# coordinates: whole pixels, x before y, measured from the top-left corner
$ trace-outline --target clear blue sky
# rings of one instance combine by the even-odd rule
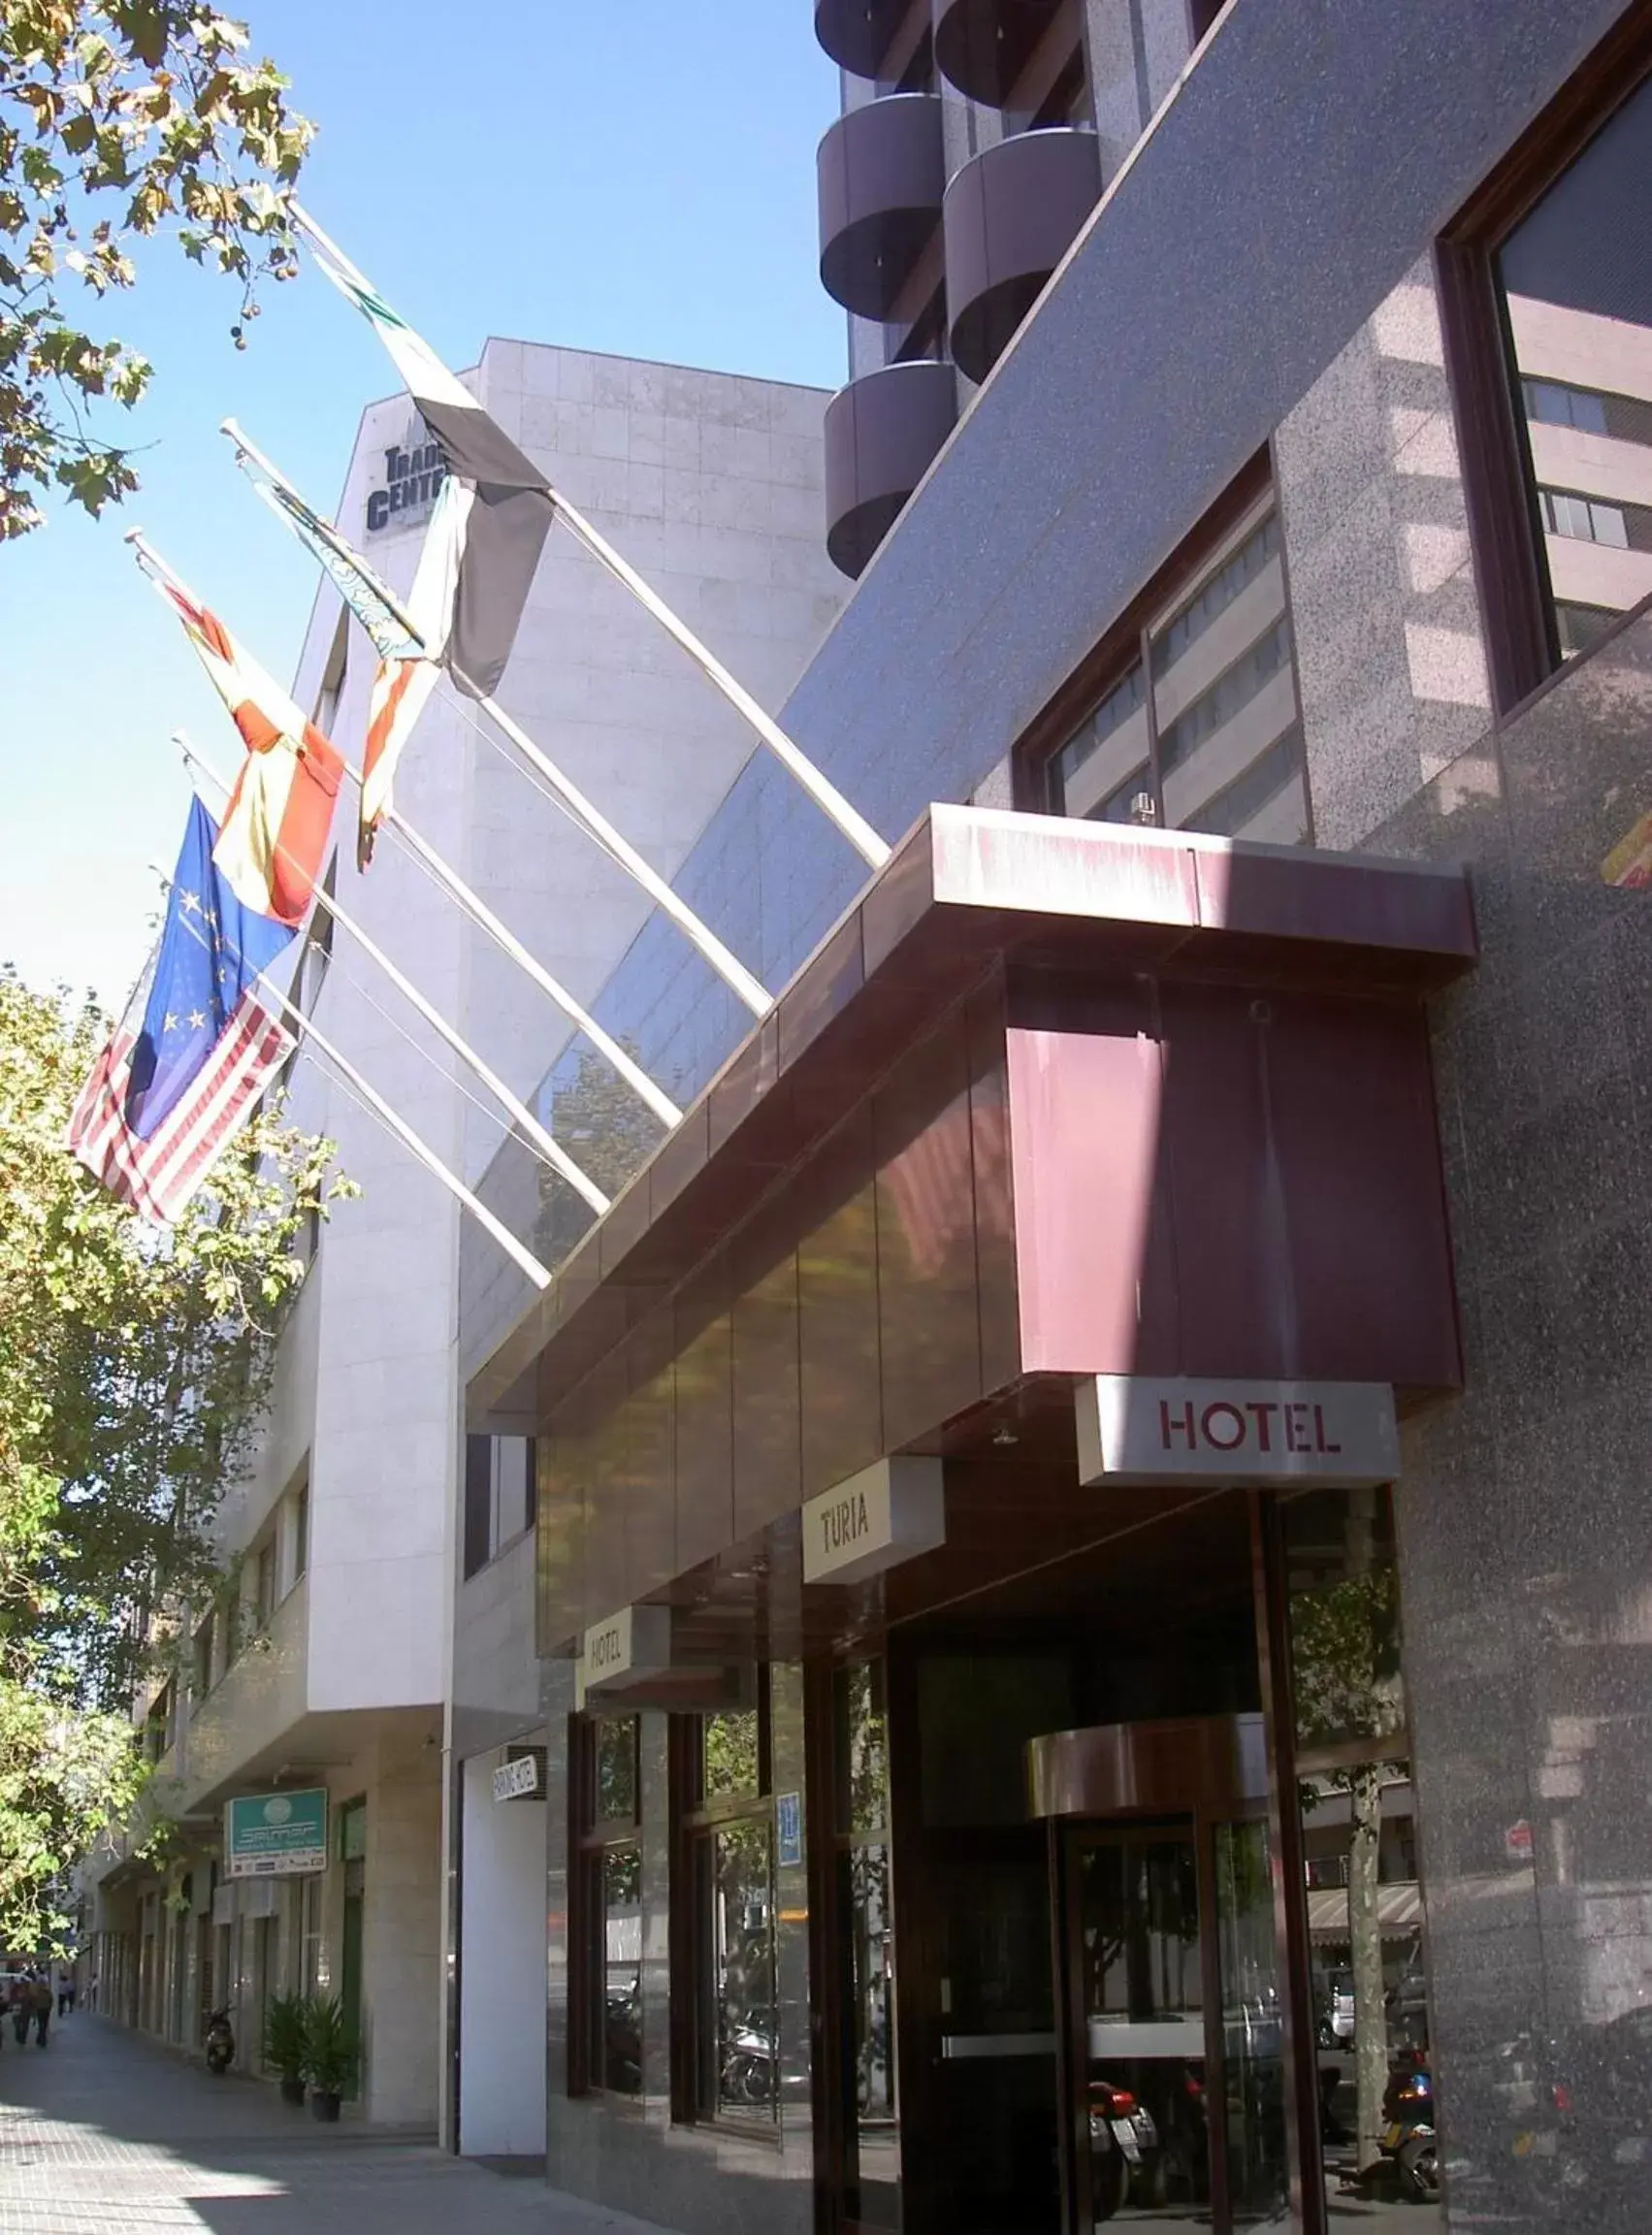
[[[456,10],[433,0],[266,0],[250,12],[254,48],[275,55],[320,132],[303,188],[313,213],[451,364],[469,364],[491,333],[834,386],[844,377],[844,323],[818,284],[813,146],[836,109],[835,73],[814,42],[808,0],[475,0]],[[92,986],[115,1003],[141,963],[158,893],[148,863],[173,860],[188,795],[170,731],[180,725],[222,744],[222,715],[185,641],[143,582],[120,537],[137,524],[276,674],[288,678],[314,591],[315,567],[256,502],[215,428],[232,413],[315,501],[336,501],[362,405],[395,386],[380,345],[314,271],[266,294],[245,353],[232,346],[237,293],[159,242],[144,248],[138,291],[113,306],[114,330],[156,363],[152,397],[126,424],[145,450],[142,492],[97,524],[58,508],[43,532],[0,548],[0,725],[6,774],[0,839],[0,954],[36,985]]]

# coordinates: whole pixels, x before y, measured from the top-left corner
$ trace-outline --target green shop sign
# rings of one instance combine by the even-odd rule
[[[225,1808],[225,1873],[230,1879],[324,1872],[328,1863],[328,1795],[323,1788],[255,1795],[231,1800]]]

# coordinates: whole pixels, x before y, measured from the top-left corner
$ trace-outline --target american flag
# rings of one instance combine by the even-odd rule
[[[67,1146],[113,1195],[157,1225],[177,1219],[220,1154],[250,1118],[264,1090],[296,1044],[257,987],[259,977],[292,938],[290,928],[243,909],[211,862],[216,828],[196,800],[170,892],[166,923],[152,968],[91,1071],[70,1120]]]
[[[243,998],[192,1086],[152,1135],[146,1140],[133,1133],[127,1118],[136,1034],[119,1030],[100,1056],[83,1088],[71,1120],[68,1146],[109,1192],[155,1224],[171,1223],[180,1214],[222,1150],[249,1118],[259,1097],[294,1046],[293,1037],[253,993]]]

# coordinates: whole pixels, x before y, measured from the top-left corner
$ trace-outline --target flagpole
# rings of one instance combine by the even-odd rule
[[[669,632],[873,869],[880,869],[890,858],[891,848],[691,630],[547,480],[546,489],[556,507],[581,541]],[[285,199],[289,217],[337,267],[366,293],[378,300],[377,291],[293,197]]]
[[[689,655],[874,871],[890,859],[891,848],[688,626],[566,497],[552,489],[557,514],[599,562],[621,582]]]
[[[333,1066],[373,1114],[448,1191],[486,1229],[538,1289],[549,1287],[553,1275],[468,1187],[355,1069],[290,996],[261,970],[254,979],[293,1020],[301,1032]],[[171,879],[158,870],[163,887],[170,887]]]
[[[660,873],[656,871],[491,695],[479,693],[461,669],[451,672],[516,749],[545,780],[574,819],[679,928],[756,1018],[765,1017],[774,1006],[774,998]],[[424,634],[407,611],[335,529],[330,535],[340,559],[360,571],[414,643],[424,646]],[[232,419],[220,425],[241,457],[251,461],[274,484],[285,488],[307,512],[313,512],[294,484],[257,448]]]
[[[430,1171],[461,1205],[471,1213],[541,1292],[551,1283],[552,1275],[398,1115],[323,1034],[310,1018],[261,972],[257,982],[268,988],[297,1023],[303,1037],[309,1039],[346,1083],[426,1169]]]
[[[609,1199],[586,1175],[520,1099],[436,1009],[344,908],[318,882],[313,889],[314,899],[363,949],[423,1018],[495,1095],[555,1169],[599,1217],[609,1207]],[[184,731],[172,733],[188,765],[197,770],[227,794],[232,788],[193,747]],[[278,845],[277,849],[290,863],[294,858]]]
[[[361,573],[373,592],[413,641],[423,645],[423,632],[396,593],[335,528],[315,513],[340,558]],[[309,514],[314,512],[291,479],[278,469],[231,416],[220,421],[219,432],[233,443],[238,466],[250,461],[272,485],[281,488]],[[274,498],[273,491],[254,481],[255,492],[283,519],[288,518]]]
[[[499,918],[393,806],[387,809],[384,818],[479,926],[488,932],[500,949],[538,985],[667,1127],[673,1128],[682,1120],[682,1111],[621,1046],[528,950]],[[359,788],[361,779],[353,764],[345,762],[347,772]]]
[[[417,832],[393,806],[384,817],[458,903],[538,986],[667,1127],[674,1127],[682,1118],[681,1109],[555,977],[539,963],[447,862]],[[125,539],[134,545],[142,563],[155,570],[151,578],[161,595],[161,576],[193,604],[201,603],[137,529],[127,532]],[[348,760],[341,761],[346,773],[359,789],[363,777]]]

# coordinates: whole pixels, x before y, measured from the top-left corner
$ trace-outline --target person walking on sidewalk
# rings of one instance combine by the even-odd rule
[[[8,1976],[7,1992],[15,2038],[19,2047],[26,2043],[32,2005],[29,1978],[22,1970],[15,1970]]]
[[[34,1973],[31,1984],[31,1993],[36,2028],[36,2046],[43,2047],[47,2046],[49,2026],[53,2007],[54,1997],[49,1969],[41,1966]]]

